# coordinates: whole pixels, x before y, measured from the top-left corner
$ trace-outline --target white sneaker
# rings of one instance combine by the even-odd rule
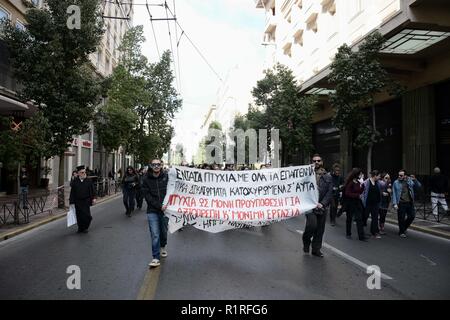
[[[167,257],[168,255],[166,248],[167,247],[161,247],[161,253],[160,251],[161,257]]]
[[[149,267],[156,267],[160,266],[160,261],[158,259],[154,259],[150,262],[152,263],[149,263]]]
[[[407,237],[406,234],[402,233],[404,234],[400,234],[401,239],[402,238],[406,238]]]

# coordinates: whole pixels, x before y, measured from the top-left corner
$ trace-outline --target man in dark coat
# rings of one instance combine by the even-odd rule
[[[323,257],[323,254],[320,250],[322,246],[322,241],[325,228],[326,216],[326,209],[330,204],[333,194],[333,185],[331,176],[327,173],[323,167],[323,161],[319,154],[315,154],[312,159],[315,167],[317,185],[319,194],[318,205],[313,211],[306,214],[306,223],[305,230],[303,234],[303,241],[304,247],[303,249],[305,253],[309,253],[311,242],[312,244],[312,255],[319,257]]]
[[[93,182],[87,177],[86,170],[84,166],[77,167],[78,176],[72,181],[71,185],[71,189],[69,201],[70,204],[74,204],[75,206],[78,228],[78,233],[87,233],[91,222],[92,218],[90,211],[90,206],[96,203],[96,199],[95,192]]]

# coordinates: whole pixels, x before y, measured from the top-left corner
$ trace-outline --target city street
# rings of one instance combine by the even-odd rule
[[[156,286],[154,299],[233,299],[257,299],[450,299],[450,276],[448,269],[450,262],[450,241],[410,230],[407,239],[397,237],[397,227],[389,226],[383,239],[371,240],[367,243],[345,238],[344,216],[338,220],[338,226],[332,227],[327,223],[323,251],[325,255],[324,259],[302,254],[301,233],[304,228],[304,217],[295,218],[263,228],[243,229],[214,234],[187,227],[180,232],[169,234],[168,250],[169,256],[164,259],[160,269],[152,269]],[[76,234],[76,227],[67,228],[64,218],[0,243],[0,299],[136,299],[143,285],[151,258],[150,239],[145,211],[138,211],[130,218],[125,216],[121,197],[92,207],[93,219],[89,234]],[[380,290],[369,290],[366,285],[369,276],[365,268],[371,265],[379,266],[382,273],[382,286]],[[81,268],[81,290],[69,290],[65,284],[69,276],[66,271],[72,264]]]

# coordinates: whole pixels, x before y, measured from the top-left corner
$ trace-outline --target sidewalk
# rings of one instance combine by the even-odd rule
[[[0,228],[0,242],[8,239],[43,225],[56,220],[66,217],[67,211],[68,213],[68,208],[62,209],[58,208],[54,208],[52,211],[39,214],[38,215],[30,216],[30,222],[26,224],[18,225],[12,224],[4,226]],[[121,197],[122,193],[119,192],[115,194],[97,199],[96,206],[104,202],[117,197]]]
[[[417,214],[415,219],[409,228],[410,229],[441,237],[448,239],[450,239],[450,225],[448,222],[448,218],[446,218],[446,223],[439,223],[431,216],[426,220],[423,219],[422,215]],[[398,225],[397,211],[391,209],[389,210],[386,218],[386,222],[391,224]]]

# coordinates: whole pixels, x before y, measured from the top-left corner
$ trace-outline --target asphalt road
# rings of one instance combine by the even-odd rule
[[[168,257],[164,259],[156,283],[155,299],[195,300],[200,299],[262,299],[266,300],[289,299],[450,299],[450,241],[410,230],[407,239],[398,238],[396,226],[388,227],[388,235],[365,243],[345,238],[344,216],[339,219],[337,227],[326,226],[324,254],[324,259],[302,254],[301,233],[304,228],[304,217],[299,217],[263,228],[228,231],[216,234],[207,233],[190,227],[169,235]],[[0,299],[136,299],[146,276],[151,255],[149,231],[144,211],[138,212],[131,218],[126,218],[120,198],[95,206],[92,210],[94,219],[89,234],[76,234],[76,227],[66,228],[64,219],[60,220],[0,243]],[[369,276],[366,272],[366,266],[378,265],[383,275],[380,290],[369,290],[366,284]],[[69,265],[78,265],[81,271],[81,290],[68,290],[66,284],[69,275],[66,271]]]

